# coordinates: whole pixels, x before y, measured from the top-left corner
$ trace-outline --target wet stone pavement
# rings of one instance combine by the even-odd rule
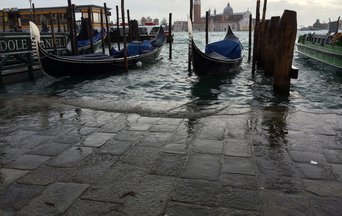
[[[147,102],[136,103],[133,107],[116,104],[120,109],[110,110],[113,104],[93,102],[93,108],[84,106],[81,102],[72,104],[56,98],[24,97],[20,98],[0,98],[0,215],[141,215],[162,216],[167,215],[202,216],[257,216],[262,215],[327,216],[342,215],[342,116],[331,112],[308,112],[284,107],[270,108],[258,108],[245,106],[223,105],[194,111],[192,105],[176,103],[165,103],[155,107],[157,103]]]

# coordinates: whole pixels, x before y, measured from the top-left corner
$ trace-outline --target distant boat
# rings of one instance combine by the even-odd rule
[[[342,70],[342,32],[338,31],[339,22],[340,16],[337,21],[333,22],[329,22],[329,30],[327,34],[321,34],[309,33],[299,36],[298,42],[296,43],[297,47],[297,52],[303,55],[320,62],[330,65],[334,67]]]
[[[235,69],[238,68],[242,61],[243,57],[243,48],[238,38],[235,36],[230,27],[229,27],[226,35],[224,39],[220,41],[214,42],[207,45],[205,52],[202,52],[196,45],[193,39],[192,32],[192,26],[191,22],[188,22],[189,35],[190,39],[192,56],[193,69],[195,74],[199,76],[208,75],[219,75],[226,74]]]
[[[119,73],[125,66],[125,61],[123,55],[123,51],[112,50],[111,55],[107,55],[102,53],[97,53],[72,56],[58,56],[53,54],[49,54],[40,44],[40,34],[38,28],[34,23],[30,22],[30,28],[31,36],[34,40],[38,51],[38,56],[42,71],[47,75],[53,77],[80,76],[84,77],[97,75],[107,73],[113,73],[111,74]],[[150,62],[156,60],[160,53],[164,44],[167,42],[162,27],[160,30],[156,38],[150,41],[145,41],[141,43],[136,43],[129,44],[127,49],[128,51],[127,63],[130,68],[138,64]]]

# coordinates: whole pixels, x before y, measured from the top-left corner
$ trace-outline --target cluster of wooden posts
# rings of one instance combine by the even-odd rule
[[[264,1],[262,20],[260,22],[260,0],[258,0],[257,3],[254,36],[253,58],[252,67],[252,74],[254,74],[256,67],[263,70],[266,76],[273,76],[273,87],[276,92],[288,94],[290,89],[290,78],[297,78],[298,74],[298,69],[294,68],[292,65],[293,56],[297,30],[297,15],[295,11],[285,10],[281,17],[277,16],[271,17],[271,19],[267,20],[265,18],[267,4],[267,0]]]

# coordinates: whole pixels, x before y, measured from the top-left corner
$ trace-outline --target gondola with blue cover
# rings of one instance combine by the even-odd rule
[[[205,52],[202,52],[196,45],[193,39],[192,32],[192,25],[189,21],[189,34],[191,46],[191,52],[193,68],[195,74],[199,76],[212,75],[221,75],[226,74],[232,71],[237,69],[240,65],[242,61],[243,57],[243,48],[238,38],[235,36],[230,27],[229,27],[226,35],[223,40],[211,43],[206,46]]]
[[[34,23],[30,22],[30,27],[31,37],[36,44],[38,53],[38,56],[42,71],[47,75],[53,77],[80,76],[84,77],[87,76],[92,76],[107,73],[115,73],[122,72],[125,67],[125,62],[122,51],[115,51],[120,54],[114,55],[112,51],[110,56],[102,53],[96,53],[73,56],[59,56],[49,53],[43,49],[40,43],[40,36],[38,28]],[[155,39],[147,42],[150,46],[146,48],[147,45],[140,44],[140,51],[130,55],[127,58],[128,67],[134,67],[138,62],[147,63],[156,60],[160,53],[164,44],[167,42],[162,27]],[[137,49],[137,43],[134,48]],[[130,49],[128,45],[128,54]]]

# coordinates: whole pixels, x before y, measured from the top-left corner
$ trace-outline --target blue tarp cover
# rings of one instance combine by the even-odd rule
[[[242,49],[240,43],[236,41],[227,40],[224,40],[220,41],[208,44],[205,49],[205,53],[209,55],[214,52],[219,54],[227,58],[232,59],[236,59],[241,57]]]
[[[141,45],[141,43],[137,41],[132,41],[134,42],[129,43],[127,47],[128,51],[128,56],[132,56],[141,54],[140,53]]]

